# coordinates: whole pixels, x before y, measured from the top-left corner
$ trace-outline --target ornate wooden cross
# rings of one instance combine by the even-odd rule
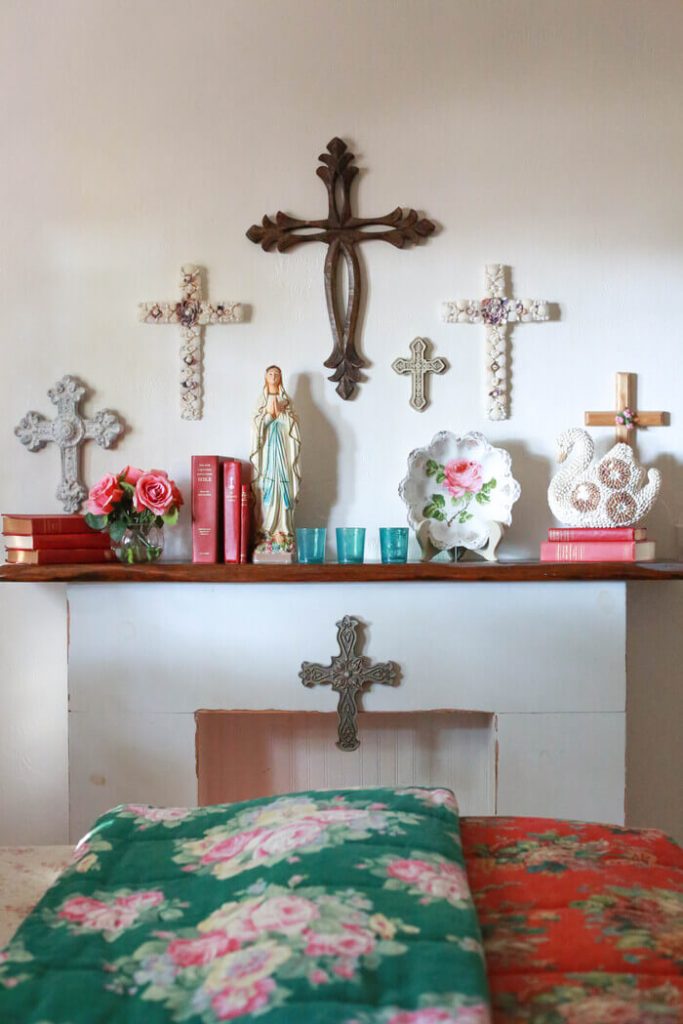
[[[201,330],[204,325],[235,323],[242,320],[242,308],[239,302],[210,303],[202,299],[200,268],[192,264],[186,264],[181,269],[181,299],[177,302],[140,303],[139,308],[139,318],[143,323],[180,325],[182,336],[180,382],[181,418],[189,420],[201,420],[203,395]]]
[[[86,388],[77,378],[66,375],[48,391],[48,395],[59,411],[52,422],[39,413],[30,411],[21,421],[13,432],[30,451],[38,451],[50,442],[56,443],[60,449],[61,461],[61,480],[56,495],[66,513],[75,513],[80,507],[88,492],[80,479],[80,450],[85,440],[95,440],[102,448],[109,448],[124,429],[123,424],[115,413],[108,410],[99,411],[93,418],[82,418],[78,408],[81,400],[86,392]]]
[[[401,375],[412,374],[411,396],[409,401],[412,408],[418,411],[423,411],[427,404],[425,375],[429,373],[442,374],[447,368],[446,362],[442,358],[428,359],[427,354],[429,343],[427,339],[417,337],[409,345],[412,355],[412,359],[398,358],[392,364],[392,368]]]
[[[275,246],[281,253],[306,242],[322,242],[328,245],[324,271],[326,301],[334,343],[333,351],[323,365],[335,371],[328,379],[337,383],[336,391],[342,399],[350,399],[360,378],[360,369],[366,364],[355,348],[355,337],[361,302],[362,277],[357,245],[368,240],[381,240],[400,248],[425,238],[435,230],[435,225],[427,219],[420,218],[415,210],[398,208],[388,215],[369,218],[355,218],[351,211],[351,187],[359,169],[352,164],[355,158],[339,138],[333,138],[327,146],[328,152],[318,156],[323,165],[315,171],[325,184],[328,195],[328,217],[320,220],[299,220],[278,211],[274,219],[264,215],[261,225],[251,225],[246,236],[267,251]],[[339,268],[342,260],[346,266],[348,287],[346,309],[342,304],[339,286]],[[363,231],[367,226],[389,226],[387,231]]]
[[[524,299],[518,300],[505,297],[504,268],[502,264],[485,265],[486,298],[479,300],[458,300],[446,302],[443,309],[443,320],[449,323],[467,323],[484,324],[486,328],[486,387],[487,417],[492,420],[504,420],[509,416],[508,401],[507,345],[506,328],[509,323],[539,321],[547,321],[549,317],[548,304],[543,300]]]
[[[311,687],[317,684],[328,684],[339,694],[338,707],[338,748],[345,751],[353,751],[360,746],[357,729],[357,698],[363,688],[374,683],[397,685],[399,669],[394,662],[381,663],[371,666],[370,659],[356,653],[358,620],[346,615],[341,621],[336,623],[338,629],[337,638],[341,653],[332,657],[330,666],[304,662],[299,674],[304,686]]]
[[[617,442],[625,442],[633,446],[635,439],[635,428],[667,425],[667,414],[661,411],[651,412],[637,412],[637,374],[618,371],[616,375],[616,409],[612,411],[590,411],[585,413],[585,426],[615,426]]]

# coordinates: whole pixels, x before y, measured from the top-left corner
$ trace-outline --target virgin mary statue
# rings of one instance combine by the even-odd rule
[[[266,369],[263,391],[253,418],[250,461],[254,467],[252,489],[254,495],[255,535],[254,562],[291,562],[293,558],[294,542],[293,511],[298,498],[301,479],[299,463],[301,443],[298,421],[283,385],[281,370],[275,365]]]

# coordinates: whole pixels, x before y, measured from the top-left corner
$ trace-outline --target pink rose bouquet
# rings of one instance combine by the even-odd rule
[[[130,547],[124,557],[118,552],[127,531],[137,530],[145,546],[145,560],[153,560],[161,554],[163,535],[160,531],[163,525],[173,525],[178,521],[179,509],[183,503],[182,495],[174,481],[162,470],[152,469],[147,471],[127,465],[117,476],[107,474],[89,490],[85,520],[91,528],[100,531],[107,530],[118,557],[125,561],[138,561]],[[144,540],[152,535],[153,541]]]

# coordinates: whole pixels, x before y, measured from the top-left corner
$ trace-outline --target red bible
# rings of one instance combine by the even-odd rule
[[[230,458],[223,463],[223,504],[224,526],[224,563],[239,563],[240,559],[241,488],[241,462]]]
[[[251,518],[251,489],[249,483],[242,483],[241,488],[241,505],[240,528],[240,563],[244,564],[249,562],[249,549]]]
[[[219,456],[192,456],[192,559],[194,563],[215,563],[219,562],[220,538],[220,474],[221,460]]]

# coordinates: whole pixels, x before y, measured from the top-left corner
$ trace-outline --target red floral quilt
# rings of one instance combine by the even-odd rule
[[[460,826],[470,882],[481,923],[496,1024],[683,1024],[683,850],[661,831],[532,818],[463,818]]]

